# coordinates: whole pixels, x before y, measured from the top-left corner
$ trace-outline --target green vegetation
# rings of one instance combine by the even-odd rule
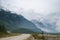
[[[9,34],[7,32],[4,24],[0,24],[0,35],[7,34]]]
[[[16,34],[14,33],[12,34],[6,34],[0,35],[0,38],[7,37],[14,36],[21,35],[17,33]]]
[[[41,34],[43,36],[41,36],[38,34],[32,34],[32,36],[36,39],[45,39],[45,37]]]
[[[4,24],[0,24],[0,38],[7,37],[19,35],[21,34],[15,33],[17,34],[13,33],[8,33],[6,29]]]

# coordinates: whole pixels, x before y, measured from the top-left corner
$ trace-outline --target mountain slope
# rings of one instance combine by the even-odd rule
[[[47,33],[60,33],[59,29],[60,31],[60,13],[51,13],[49,14],[45,17],[44,16],[43,20],[37,21],[35,19],[34,23],[37,24],[37,28],[38,28]]]
[[[7,30],[8,31],[16,33],[35,33],[33,32],[37,33],[41,33],[42,31],[36,27],[33,23],[24,18],[23,16],[12,13],[10,11],[6,11],[2,9],[0,11],[0,24],[4,24]],[[28,31],[27,32],[27,30],[28,30]]]

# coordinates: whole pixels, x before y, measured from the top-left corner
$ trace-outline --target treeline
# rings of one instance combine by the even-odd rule
[[[0,24],[0,34],[6,34],[7,32],[4,24]]]

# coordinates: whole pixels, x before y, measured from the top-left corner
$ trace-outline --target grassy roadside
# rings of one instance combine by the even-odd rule
[[[21,34],[18,33],[9,33],[11,34],[0,33],[0,38],[10,37],[11,36],[16,36]]]
[[[38,35],[40,34],[32,34],[32,36],[36,39],[44,39],[46,37],[42,36]],[[41,33],[41,35],[42,35],[42,34]]]

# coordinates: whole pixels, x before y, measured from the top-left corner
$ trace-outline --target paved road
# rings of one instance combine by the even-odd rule
[[[5,38],[0,38],[0,40],[28,40],[26,39],[32,36],[29,34],[22,34],[18,36],[9,37]]]

